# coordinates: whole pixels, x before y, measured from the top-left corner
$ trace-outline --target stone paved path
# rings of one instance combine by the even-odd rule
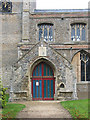
[[[71,116],[67,110],[66,110],[61,106],[59,101],[30,101],[28,102],[19,102],[19,103],[27,105],[26,106],[26,108],[21,111],[17,116],[17,118],[71,118]]]

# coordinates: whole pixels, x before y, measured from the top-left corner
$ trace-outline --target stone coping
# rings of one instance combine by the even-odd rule
[[[17,93],[15,94],[22,93],[27,93],[27,91],[17,91],[13,92],[15,91],[9,91],[12,93]]]
[[[90,11],[89,9],[35,9],[34,12],[37,13],[46,13],[44,12],[48,13],[46,12],[53,13],[51,12],[55,13],[53,12],[57,13],[61,13],[60,12],[62,13],[73,12],[86,12]]]
[[[73,93],[73,91],[63,90],[59,90],[59,92],[68,93]]]
[[[80,84],[90,84],[90,81],[84,81],[76,83],[77,85]]]

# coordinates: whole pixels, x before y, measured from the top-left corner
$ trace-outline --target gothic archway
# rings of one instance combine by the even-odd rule
[[[77,79],[77,82],[80,82],[85,81],[83,82],[87,81],[90,81],[90,68],[89,70],[90,66],[90,55],[87,51],[81,50],[77,52],[76,52],[72,58],[72,64],[73,64]]]
[[[54,100],[55,88],[55,83],[54,74],[53,70],[50,65],[44,62],[41,62],[35,66],[32,73],[32,81],[31,79],[32,87],[32,100]]]

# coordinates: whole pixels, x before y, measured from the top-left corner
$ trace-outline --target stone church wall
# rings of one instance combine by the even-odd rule
[[[37,14],[35,15],[30,16],[30,42],[32,43],[36,43],[40,40],[37,39],[39,38],[38,35],[39,34],[38,31],[38,24],[43,23],[53,23],[53,29],[54,27],[53,31],[54,37],[54,41],[50,43],[53,44],[74,44],[74,42],[71,41],[71,23],[77,23],[75,22],[80,23],[85,23],[87,24],[87,28],[86,29],[88,30],[88,20],[87,18],[83,18],[75,17],[77,18],[72,18],[72,17],[70,14],[68,18],[63,18],[63,21],[61,18],[59,13],[58,15],[59,17],[57,18],[55,18],[54,19],[53,14],[49,14],[52,15],[48,17],[48,15],[44,15],[46,16],[44,18],[42,14],[42,17],[40,18]],[[87,35],[86,39],[86,43],[88,38],[88,31],[85,32],[87,32],[86,35]],[[75,45],[77,43],[79,44],[79,42],[76,42],[75,41]]]
[[[31,84],[32,76],[33,66],[32,68],[33,63],[36,64],[38,60],[40,63],[40,60],[44,62],[49,63],[50,60],[56,68],[53,68],[54,72],[55,82],[55,98],[64,97],[66,99],[76,99],[77,96],[75,96],[75,87],[76,79],[74,75],[73,70],[69,61],[66,59],[60,54],[52,48],[46,43],[43,43],[44,47],[46,47],[46,56],[39,56],[39,47],[40,47],[42,43],[41,42],[37,44],[34,47],[26,53],[24,57],[21,58],[18,62],[18,67],[16,64],[16,69],[14,69],[13,73],[12,82],[12,86],[14,94],[13,99],[15,100],[23,98],[25,99],[25,96],[23,96],[21,97],[22,92],[25,93],[26,93],[26,99],[32,99],[31,92]],[[61,82],[66,85],[65,86],[63,89],[64,90],[58,89],[57,90],[57,86],[61,87],[59,85]]]
[[[8,87],[10,85],[11,71],[11,67],[18,59],[18,50],[17,46],[18,44],[21,40],[21,34],[22,22],[21,15],[22,17],[21,10],[23,9],[21,9],[22,4],[18,2],[16,3],[14,2],[13,4],[12,13],[0,13],[0,17],[2,17],[2,69],[3,85]]]
[[[88,39],[90,34],[88,34],[88,30],[90,32],[89,26],[88,25],[88,21],[89,21],[87,13],[67,13],[69,14],[63,13],[33,13],[33,8],[35,8],[35,3],[30,4],[30,11],[28,11],[29,16],[25,18],[25,21],[23,22],[22,18],[25,17],[22,12],[23,12],[23,3],[17,2],[13,2],[12,5],[12,13],[1,13],[0,11],[0,16],[2,19],[2,62],[2,70],[3,84],[6,88],[6,86],[10,88],[11,85],[10,80],[12,77],[12,70],[11,66],[15,64],[19,57],[22,56],[37,43],[39,42],[38,38],[39,38],[38,28],[38,24],[43,23],[53,23],[54,42],[49,42],[49,45],[55,49],[57,51],[71,62],[73,57],[75,54],[77,52],[82,49],[88,51],[88,43],[87,43],[89,39]],[[84,42],[78,41],[80,42],[72,42],[71,39],[71,28],[70,24],[73,23],[84,23],[82,22],[86,23],[87,30],[86,31],[86,41]],[[23,29],[25,33],[25,29],[23,28],[22,30],[22,26],[25,26],[24,22],[26,22],[26,30],[28,28],[27,34],[28,32],[29,34],[29,44],[28,42],[26,43],[22,42],[22,37],[23,31],[22,33]],[[81,88],[81,84],[76,87]],[[23,44],[21,47],[20,44]],[[27,23],[28,20],[28,25]],[[31,9],[32,7],[32,11]],[[74,62],[73,64],[75,64]],[[87,86],[86,84],[85,86]]]

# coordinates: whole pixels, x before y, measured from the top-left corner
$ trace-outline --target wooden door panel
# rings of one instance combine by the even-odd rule
[[[40,99],[38,98],[42,98],[42,80],[33,80],[33,96],[34,100],[36,98]]]
[[[44,98],[53,98],[54,97],[53,94],[54,96],[54,91],[53,84],[54,84],[53,80],[44,80]]]
[[[32,94],[33,100],[53,100],[54,99],[55,87],[55,81],[53,76],[53,74],[54,76],[53,71],[50,66],[45,63],[41,63],[37,65],[34,69],[32,75],[33,76],[32,81]]]

